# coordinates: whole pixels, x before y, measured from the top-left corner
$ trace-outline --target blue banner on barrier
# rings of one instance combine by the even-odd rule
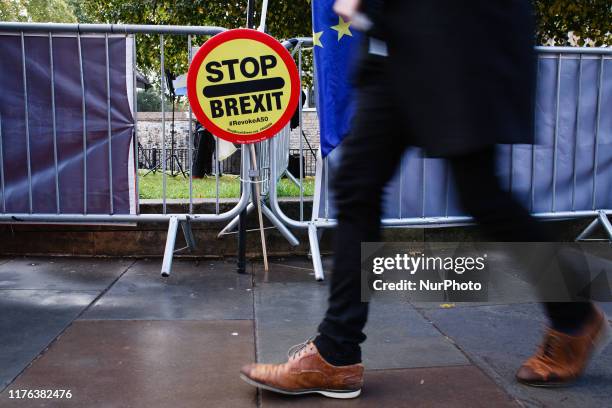
[[[1,199],[6,213],[65,214],[128,214],[136,212],[135,170],[132,147],[134,122],[130,108],[132,67],[131,62],[131,47],[125,36],[108,36],[110,95],[107,91],[106,46],[104,36],[81,36],[83,88],[81,78],[78,41],[75,35],[54,35],[51,44],[48,35],[25,35],[23,45],[21,35],[2,34],[0,38],[0,110],[1,139],[3,156],[4,195]],[[110,104],[110,120],[111,150],[109,146],[108,104]],[[55,149],[57,153],[57,181],[56,174]],[[54,122],[56,145],[54,150]]]
[[[498,174],[504,187],[512,192],[531,213],[612,209],[612,115],[609,108],[612,104],[612,59],[609,55],[540,53],[538,57],[538,67],[535,124],[535,145],[499,145]],[[467,215],[459,204],[451,173],[444,159],[423,157],[417,148],[405,151],[400,168],[386,188],[383,218],[394,219],[429,217],[462,216]],[[336,212],[333,196],[326,188],[320,191],[322,204],[314,218],[335,218]],[[320,177],[333,179],[342,150],[341,146],[328,157],[328,174]]]

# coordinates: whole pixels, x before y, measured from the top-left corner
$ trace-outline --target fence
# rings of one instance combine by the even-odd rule
[[[145,148],[141,147],[139,150],[139,169],[157,171],[161,165],[161,160],[162,148]],[[189,156],[189,149],[185,148],[176,148],[173,153],[172,150],[167,148],[166,153],[167,160],[171,165],[170,171],[174,172],[179,170],[179,166],[188,174],[190,161]],[[304,176],[313,177],[316,173],[316,162],[317,164],[316,152],[308,150],[303,150],[303,172]],[[220,170],[221,174],[240,174],[240,160],[233,155],[232,156],[220,162]],[[289,149],[288,171],[295,177],[299,176],[299,149]],[[175,161],[170,161],[171,156],[176,156]],[[211,158],[211,162],[214,163],[214,158]]]
[[[162,268],[163,276],[170,273],[178,225],[182,227],[188,249],[195,246],[190,226],[192,222],[219,222],[234,219],[249,204],[251,188],[244,181],[240,200],[230,211],[219,213],[219,163],[215,162],[216,193],[215,212],[207,214],[194,213],[192,179],[189,174],[189,205],[186,213],[168,213],[166,190],[171,150],[166,145],[165,106],[162,98],[162,147],[160,152],[162,179],[162,214],[140,214],[137,198],[139,171],[117,172],[127,162],[132,171],[141,167],[140,158],[150,158],[147,152],[140,153],[136,128],[136,50],[139,35],[158,35],[160,47],[160,78],[164,78],[164,36],[185,36],[186,56],[191,61],[192,37],[213,35],[226,30],[220,27],[11,23],[0,23],[0,36],[2,60],[18,62],[0,66],[3,92],[0,97],[0,191],[2,196],[0,222],[58,222],[75,223],[168,222],[168,232]],[[543,219],[595,218],[577,239],[585,239],[601,224],[612,240],[612,226],[606,216],[612,212],[612,114],[606,107],[612,106],[612,50],[598,49],[539,47],[537,145],[504,147],[502,151],[502,178],[536,216]],[[263,207],[264,213],[293,245],[298,243],[287,227],[308,229],[316,279],[324,279],[318,246],[320,229],[335,226],[335,206],[328,189],[341,148],[337,149],[324,160],[316,159],[316,182],[312,216],[304,215],[303,178],[312,164],[301,139],[298,151],[298,174],[293,175],[300,188],[299,219],[287,217],[279,207],[276,184],[291,162],[286,128],[280,136],[258,145],[260,168],[267,183],[263,188],[271,208]],[[382,225],[399,227],[448,226],[472,221],[457,205],[448,170],[443,161],[423,158],[415,151],[408,151],[395,178],[390,185]],[[312,39],[297,38],[284,43],[297,59],[301,76],[303,47],[312,46]],[[189,149],[181,155],[190,170],[193,157],[193,129],[190,129]],[[241,180],[248,179],[249,154],[241,153]],[[65,195],[77,191],[77,199],[65,200]],[[56,70],[61,70],[62,82],[56,81]],[[165,83],[160,81],[161,94],[165,93]]]
[[[238,204],[223,214],[219,209],[219,168],[215,172],[216,184],[215,213],[194,213],[192,179],[189,174],[189,207],[186,213],[170,213],[167,206],[166,187],[171,149],[166,148],[165,81],[160,81],[162,108],[162,147],[159,155],[163,194],[161,214],[140,214],[137,193],[141,158],[153,159],[139,151],[136,117],[136,49],[141,35],[159,36],[160,79],[165,77],[165,36],[179,36],[184,38],[186,60],[191,61],[192,41],[195,36],[211,36],[226,30],[220,27],[98,24],[0,23],[1,60],[12,62],[0,64],[0,73],[3,92],[0,97],[0,190],[1,196],[0,221],[13,223],[28,222],[99,223],[168,222],[168,230],[161,275],[170,274],[178,225],[182,227],[188,250],[196,246],[190,228],[193,222],[219,222],[231,219],[245,209],[250,199],[250,188],[243,188]],[[193,155],[193,129],[190,129],[190,142],[183,163],[190,169]],[[241,154],[241,179],[248,179],[249,154]]]
[[[168,169],[171,173],[175,173],[181,170],[187,175],[191,172],[189,165],[192,164],[195,158],[195,149],[191,152],[193,155],[190,159],[190,149],[186,148],[176,148],[173,150],[166,147],[166,157],[169,164]],[[139,155],[138,163],[141,170],[148,170],[154,173],[160,170],[162,159],[162,148],[144,148],[142,147],[138,149]],[[240,175],[240,154],[237,152],[226,159],[221,161],[219,165],[220,175],[225,174]],[[211,168],[215,170],[214,157],[211,157]]]
[[[612,50],[597,48],[538,47],[538,88],[536,104],[536,145],[500,146],[500,177],[503,183],[537,218],[547,220],[561,219],[594,218],[587,228],[576,239],[585,240],[600,225],[612,241],[612,225],[606,216],[612,213],[612,111],[606,108],[612,106]],[[441,227],[469,223],[473,221],[458,205],[448,166],[442,159],[424,158],[417,149],[406,151],[397,174],[387,187],[382,225],[389,227]],[[342,150],[340,146],[325,158],[317,161],[315,192],[312,214],[309,220],[303,215],[303,196],[300,201],[300,219],[292,219],[282,212],[274,186],[270,187],[270,206],[275,215],[288,227],[307,229],[316,279],[322,280],[324,276],[319,249],[319,237],[321,229],[335,226],[335,206],[329,187],[329,181],[333,176]],[[274,158],[277,145],[273,140],[270,155]],[[273,160],[271,167],[274,174],[276,165]]]

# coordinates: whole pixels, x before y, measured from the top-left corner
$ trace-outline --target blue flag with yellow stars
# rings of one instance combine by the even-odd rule
[[[350,65],[355,61],[361,34],[355,29],[351,27],[351,23],[345,21],[335,13],[332,8],[334,0],[313,0],[312,4],[313,18],[313,40],[315,64],[315,79],[317,87],[317,111],[319,119],[321,151],[323,157],[330,153],[342,140],[346,136],[350,129],[353,106],[353,99],[350,84]]]

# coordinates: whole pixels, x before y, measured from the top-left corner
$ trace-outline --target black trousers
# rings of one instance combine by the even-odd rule
[[[381,57],[368,56],[358,77],[357,105],[353,130],[342,143],[342,152],[339,169],[333,181],[333,187],[338,210],[335,249],[328,308],[315,342],[323,357],[336,366],[361,362],[360,344],[366,339],[363,329],[368,316],[368,304],[360,301],[360,242],[380,240],[381,201],[384,187],[393,175],[406,148],[412,145],[410,134],[397,124],[400,119],[390,98]],[[478,221],[492,241],[508,241],[545,242],[554,240],[509,193],[502,189],[495,173],[496,161],[494,146],[486,146],[479,150],[446,158],[449,162],[463,208]],[[554,327],[561,329],[579,326],[591,313],[592,305],[588,303],[546,303],[545,307]]]

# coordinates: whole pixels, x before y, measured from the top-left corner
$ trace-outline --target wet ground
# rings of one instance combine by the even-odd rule
[[[160,260],[61,258],[0,258],[0,407],[302,407],[500,407],[509,406],[606,407],[612,400],[612,346],[595,360],[587,374],[571,388],[547,390],[524,387],[512,380],[516,369],[535,348],[545,321],[538,304],[409,304],[401,301],[373,300],[364,351],[366,382],[361,398],[350,401],[329,400],[318,396],[291,398],[258,391],[238,379],[240,365],[256,360],[268,362],[283,362],[287,349],[313,335],[326,307],[327,283],[314,281],[310,263],[305,258],[275,259],[267,276],[260,264],[251,264],[247,275],[236,275],[233,261],[176,260],[171,278],[159,278]],[[70,390],[71,399],[14,399],[16,390],[44,390]],[[612,315],[612,304],[602,306]]]

